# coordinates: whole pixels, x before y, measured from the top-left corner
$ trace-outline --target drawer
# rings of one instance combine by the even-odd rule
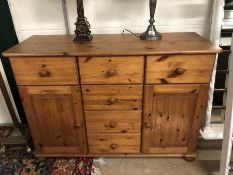
[[[90,133],[99,133],[103,132],[108,133],[114,133],[112,132],[119,133],[124,133],[141,132],[141,118],[142,112],[140,111],[85,111],[86,122],[87,132]]]
[[[147,84],[151,84],[156,83],[154,84],[164,83],[162,84],[171,83],[209,83],[210,81],[215,60],[215,55],[173,55],[169,56],[163,55],[165,56],[149,56],[147,59],[147,71],[146,82]]]
[[[11,63],[17,84],[20,85],[72,85],[79,84],[78,78],[77,63],[76,58],[72,57],[25,57],[23,58],[10,58]]]
[[[88,134],[88,138],[89,150],[90,153],[123,153],[139,153],[140,151],[141,138],[141,134],[140,133],[136,133],[134,134]]]
[[[89,111],[93,111],[112,110],[141,110],[142,108],[142,99],[143,89],[141,85],[84,85],[83,87],[82,85],[83,94],[84,106],[84,110]]]
[[[79,58],[79,62],[81,79],[81,83],[84,84],[138,84],[143,83],[144,62],[144,58],[141,56],[137,56],[133,57],[83,57]]]

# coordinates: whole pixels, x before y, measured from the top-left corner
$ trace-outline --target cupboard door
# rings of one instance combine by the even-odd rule
[[[37,154],[55,154],[60,155],[80,153],[87,153],[87,149],[85,131],[83,112],[81,100],[80,89],[79,87],[63,86],[50,86],[42,87],[24,86],[19,88],[20,92],[27,118],[33,138]]]
[[[196,143],[197,138],[200,127],[208,92],[208,86],[202,85],[159,85],[157,86],[149,85],[145,87],[144,115],[143,118],[143,149],[142,147],[144,153],[173,154],[180,154],[191,153],[195,151]]]

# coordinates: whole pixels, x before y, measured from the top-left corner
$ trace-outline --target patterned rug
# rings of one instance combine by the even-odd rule
[[[32,153],[28,153],[25,149],[16,149],[8,148],[3,151],[5,152],[1,151],[0,156],[0,175],[91,175],[93,159],[91,158],[48,158],[41,160],[35,159]],[[3,149],[3,142],[12,129],[8,127],[0,127],[0,145],[2,151]]]

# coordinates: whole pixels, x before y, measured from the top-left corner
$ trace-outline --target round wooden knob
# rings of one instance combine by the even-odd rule
[[[117,121],[112,120],[112,122],[111,120],[109,124],[110,128],[116,128],[117,123],[115,122]]]
[[[177,68],[175,71],[177,75],[183,75],[185,71],[183,68]]]
[[[39,72],[39,76],[42,77],[46,77],[50,75],[50,72],[47,70],[40,70]]]
[[[76,128],[81,128],[82,127],[82,123],[80,122],[76,122],[75,125]]]
[[[111,144],[110,148],[111,146],[111,149],[115,150],[118,146],[118,145],[114,143],[112,144]]]
[[[109,76],[113,76],[116,75],[116,70],[114,69],[109,69],[107,72],[108,77]]]
[[[149,123],[145,123],[145,128],[152,128],[152,125]]]
[[[112,97],[108,99],[109,104],[113,104],[118,100],[116,98]]]

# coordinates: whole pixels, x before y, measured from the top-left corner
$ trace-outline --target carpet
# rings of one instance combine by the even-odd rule
[[[4,150],[3,147],[4,147],[3,142],[12,129],[8,127],[0,127],[0,142],[1,150],[0,155],[0,175],[91,175],[92,171],[92,167],[93,159],[91,158],[46,158],[42,160],[38,160],[34,157],[33,153],[29,153],[24,149],[19,149],[7,148]]]

